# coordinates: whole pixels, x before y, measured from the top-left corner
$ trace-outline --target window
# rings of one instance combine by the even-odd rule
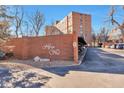
[[[80,14],[80,28],[79,35],[81,35],[82,37],[83,33],[83,18]]]

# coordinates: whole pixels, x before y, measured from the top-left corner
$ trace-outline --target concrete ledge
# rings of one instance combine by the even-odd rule
[[[87,52],[87,48],[85,48],[84,52],[79,59],[79,61],[78,65],[79,65],[83,62],[81,61],[84,61],[85,56]]]

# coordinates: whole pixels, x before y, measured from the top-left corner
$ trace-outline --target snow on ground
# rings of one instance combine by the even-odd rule
[[[66,65],[73,65],[73,62],[71,61],[59,61],[43,62],[35,62],[32,60],[23,60],[11,59],[13,60],[9,59],[11,60],[4,60],[0,61],[0,87],[5,88],[33,88],[46,87],[50,87],[47,83],[51,78],[51,73],[50,76],[47,74],[50,74],[46,72],[42,69],[40,68],[45,67],[56,67],[57,65],[57,67],[61,66],[59,67]]]
[[[49,87],[46,85],[45,84],[49,81],[50,77],[43,75],[33,71],[33,70],[31,66],[24,65],[24,64],[8,63],[0,63],[0,88],[34,88]],[[31,68],[32,70],[30,70]]]

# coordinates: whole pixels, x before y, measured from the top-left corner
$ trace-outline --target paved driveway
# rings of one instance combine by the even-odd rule
[[[108,52],[106,52],[100,49],[94,48],[89,48],[86,55],[85,60],[81,65],[77,66],[64,67],[60,67],[44,68],[44,69],[48,71],[58,75],[63,76],[67,74],[68,74],[69,71],[79,71],[94,72],[110,73],[119,74],[124,74],[124,57],[114,54],[112,54]]]
[[[124,49],[114,49],[106,48],[102,48],[103,51],[106,51],[114,54],[119,55],[123,57],[124,57]]]

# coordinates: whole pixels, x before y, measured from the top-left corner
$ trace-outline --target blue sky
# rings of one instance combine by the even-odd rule
[[[110,19],[110,17],[108,16],[111,6],[105,5],[88,5],[90,6],[86,5],[62,5],[64,6],[60,5],[38,5],[40,6],[36,5],[37,6],[26,5],[28,6],[23,6],[24,10],[26,14],[24,14],[29,16],[34,13],[37,9],[42,12],[45,16],[45,21],[46,19],[45,25],[48,24],[48,25],[55,21],[55,20],[59,20],[63,19],[63,17],[67,15],[72,11],[74,11],[82,13],[90,14],[92,17],[92,26],[93,30],[97,33],[101,27],[105,26],[109,28],[111,27],[110,22],[103,22]],[[117,16],[114,17],[120,22],[124,21],[122,20],[124,17],[122,17],[122,15],[124,16],[124,10],[122,10],[120,6],[116,6],[115,8],[119,11],[115,13],[117,13]],[[43,28],[41,33],[43,34]]]

